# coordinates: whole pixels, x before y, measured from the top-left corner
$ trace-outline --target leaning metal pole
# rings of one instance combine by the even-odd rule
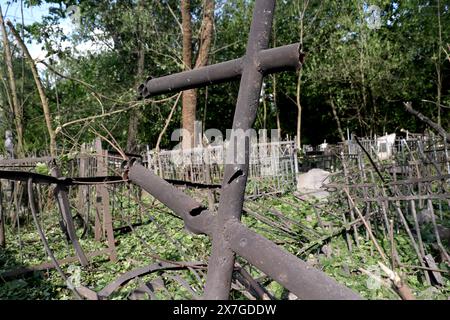
[[[76,233],[74,224],[73,219],[70,208],[70,204],[67,190],[66,186],[56,185],[54,192],[55,197],[65,225],[69,238],[73,245],[77,256],[82,266],[87,266],[89,263],[87,258],[78,240]],[[51,171],[52,177],[59,178],[61,174],[59,168],[53,164]]]
[[[228,299],[235,260],[235,255],[226,236],[226,231],[230,224],[241,218],[249,167],[249,140],[244,149],[238,147],[238,152],[244,151],[244,163],[230,163],[226,164],[218,211],[218,221],[212,243],[212,253],[209,260],[204,299]],[[264,74],[258,69],[258,52],[267,49],[272,28],[273,17],[275,8],[275,0],[256,0],[247,46],[244,65],[233,123],[233,130],[241,129],[245,131],[251,129],[256,117]],[[232,159],[235,155],[229,154],[233,148],[227,151],[227,158]]]

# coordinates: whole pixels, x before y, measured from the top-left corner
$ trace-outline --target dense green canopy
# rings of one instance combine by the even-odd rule
[[[411,101],[416,109],[448,129],[450,122],[450,72],[450,6],[443,1],[406,0],[401,2],[386,0],[360,1],[278,0],[271,44],[277,46],[301,41],[307,57],[301,74],[287,73],[266,77],[264,94],[255,127],[277,128],[277,112],[282,135],[297,135],[298,104],[302,107],[301,143],[339,142],[338,119],[343,132],[347,129],[359,135],[382,134],[404,129],[414,132],[423,131],[425,126],[403,109],[403,101]],[[106,135],[109,130],[121,146],[126,145],[129,113],[135,112],[136,86],[144,80],[136,77],[139,42],[144,43],[146,76],[154,77],[182,71],[181,13],[179,1],[168,0],[144,1],[144,10],[138,10],[137,0],[86,0],[82,1],[44,0],[27,0],[24,10],[45,2],[53,5],[43,22],[22,26],[20,19],[13,22],[18,30],[23,30],[25,39],[38,41],[48,53],[46,65],[38,64],[50,104],[55,130],[58,126],[57,144],[65,149],[92,139],[96,132]],[[216,1],[214,41],[209,63],[216,63],[243,56],[252,13],[253,1],[246,0],[224,1]],[[23,62],[21,50],[10,35],[18,94],[24,113],[24,140],[27,149],[48,149],[48,138],[38,94],[29,67]],[[200,89],[197,110],[197,119],[205,122],[206,128],[225,130],[231,126],[239,83],[235,82]],[[141,106],[138,141],[143,146],[154,147],[175,100],[159,103],[149,103]],[[8,94],[7,71],[1,54],[0,75],[2,82],[0,86],[1,132],[14,127]],[[191,1],[193,22],[194,48],[198,47],[202,10],[202,0]],[[71,5],[79,6],[80,18],[71,34],[66,34],[62,24]],[[171,148],[170,133],[180,126],[181,108],[180,103],[160,147]],[[129,110],[109,116],[62,126],[68,122],[123,109]],[[380,24],[377,26],[377,11],[370,17],[373,8],[380,8]]]

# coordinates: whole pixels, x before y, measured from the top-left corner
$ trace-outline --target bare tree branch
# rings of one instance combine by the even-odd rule
[[[445,130],[438,124],[434,122],[430,119],[421,113],[417,111],[412,108],[412,103],[410,102],[405,102],[404,104],[406,111],[414,115],[429,126],[438,132],[446,141],[450,143],[450,134]]]

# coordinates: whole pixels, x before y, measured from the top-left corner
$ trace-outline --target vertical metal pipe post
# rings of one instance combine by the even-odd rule
[[[212,253],[208,265],[208,272],[204,299],[228,299],[231,285],[231,280],[235,259],[235,255],[230,247],[229,240],[226,236],[228,227],[236,220],[240,220],[242,211],[249,166],[249,140],[245,144],[244,164],[230,163],[226,164],[218,212],[218,221],[212,243]],[[236,109],[233,122],[233,130],[241,129],[245,131],[252,127],[256,117],[262,85],[263,75],[259,67],[258,52],[268,47],[275,7],[275,0],[256,0],[247,46]],[[227,150],[228,160],[233,158],[233,148]],[[238,153],[242,151],[239,147]]]
[[[70,208],[70,204],[68,194],[66,187],[61,185],[57,185],[54,192],[57,200],[58,205],[63,217],[69,237],[74,247],[77,256],[82,266],[85,266],[89,264],[88,260],[85,255],[80,245],[76,234],[72,216]],[[51,170],[51,175],[57,178],[61,175],[58,167],[54,166]]]

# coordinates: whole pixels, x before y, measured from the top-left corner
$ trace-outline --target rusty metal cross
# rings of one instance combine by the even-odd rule
[[[359,295],[334,280],[321,271],[317,270],[262,236],[249,229],[240,222],[249,167],[249,145],[245,144],[244,164],[233,163],[226,164],[217,215],[213,214],[200,204],[135,161],[130,161],[127,168],[129,180],[143,188],[181,217],[190,231],[199,234],[206,234],[212,237],[212,253],[208,263],[207,280],[203,299],[228,299],[229,295],[236,253],[302,299],[360,299]],[[190,89],[232,80],[240,78],[240,86],[233,124],[233,129],[248,130],[253,126],[257,113],[263,77],[268,74],[276,72],[299,69],[303,62],[300,44],[294,44],[268,50],[269,40],[275,7],[275,0],[256,0],[245,57],[185,72],[149,80],[139,87],[139,93],[145,98],[159,94]]]

